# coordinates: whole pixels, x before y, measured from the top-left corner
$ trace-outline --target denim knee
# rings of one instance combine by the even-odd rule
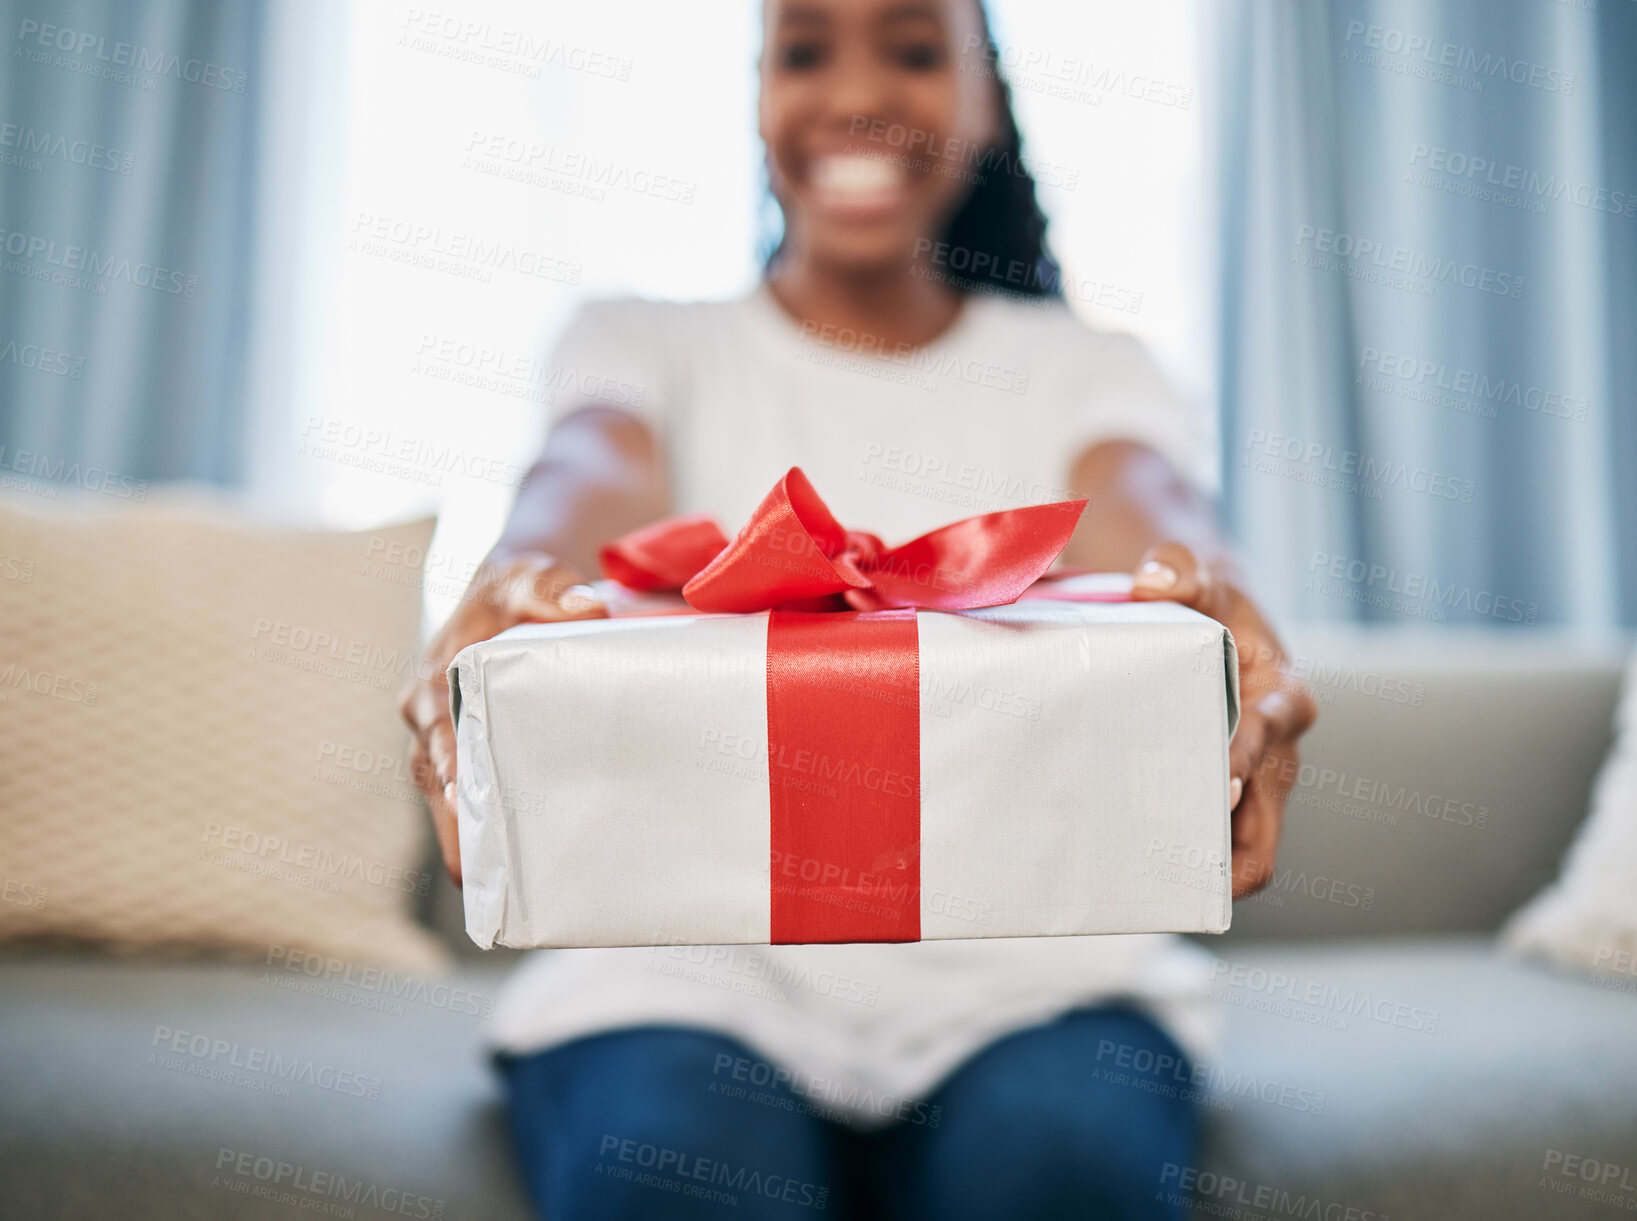
[[[1172,1221],[1187,1215],[1166,1168],[1191,1164],[1197,1142],[1197,1115],[1176,1071],[1158,1072],[1157,1065],[1185,1065],[1180,1049],[1148,1018],[1128,1009],[1085,1010],[1001,1040],[955,1073],[935,1095],[939,1125],[903,1125],[881,1136],[872,1163],[872,1179],[894,1218],[954,1221],[1001,1216],[1132,1221]]]
[[[538,1208],[552,1221],[574,1221],[578,1218],[663,1218],[791,1216],[791,1202],[824,1207],[836,1188],[839,1173],[832,1131],[800,1109],[787,1088],[773,1085],[750,1096],[732,1087],[731,1067],[754,1054],[730,1038],[702,1031],[656,1027],[611,1032],[504,1062],[518,1159]]]

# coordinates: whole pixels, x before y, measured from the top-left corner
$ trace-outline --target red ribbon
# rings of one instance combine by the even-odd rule
[[[920,940],[920,718],[918,628],[913,608],[842,614],[774,610],[770,615],[767,642],[767,711],[771,850],[770,942],[779,944]]]
[[[965,519],[888,550],[877,536],[840,527],[799,468],[790,469],[731,543],[711,519],[695,516],[668,518],[605,545],[598,557],[607,576],[642,591],[677,590],[699,612],[769,611],[766,666],[771,849],[770,940],[775,944],[920,940],[920,714],[918,632],[915,609],[962,610],[1013,603],[1050,567],[1073,533],[1086,501],[1080,500],[1003,511]]]
[[[627,587],[644,591],[677,590],[698,611],[746,613],[777,608],[818,611],[869,610],[909,607],[939,610],[962,610],[1013,603],[1048,569],[1071,537],[1087,501],[1077,500],[1011,509],[963,519],[888,550],[876,535],[844,529],[835,519],[799,467],[791,469],[769,493],[731,543],[711,519],[699,516],[671,517],[621,537],[602,548],[599,557],[605,574]]]

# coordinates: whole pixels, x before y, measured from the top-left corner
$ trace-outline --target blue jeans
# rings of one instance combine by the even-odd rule
[[[1128,1008],[1084,1009],[1000,1039],[960,1067],[925,1102],[884,1103],[883,1112],[901,1116],[884,1130],[862,1133],[843,1124],[819,1091],[793,1092],[784,1073],[733,1039],[704,1031],[674,1027],[633,1028],[596,1035],[525,1057],[501,1057],[519,1162],[537,1207],[549,1221],[632,1218],[889,1218],[895,1221],[990,1219],[1181,1219],[1186,1211],[1174,1193],[1178,1167],[1193,1165],[1198,1120],[1186,1086],[1187,1064],[1174,1043],[1150,1019]]]

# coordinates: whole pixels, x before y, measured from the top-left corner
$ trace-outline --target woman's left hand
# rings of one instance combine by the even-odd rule
[[[1213,576],[1185,545],[1164,543],[1148,550],[1133,576],[1133,599],[1178,601],[1222,623],[1233,634],[1239,657],[1241,714],[1230,748],[1233,898],[1245,897],[1265,887],[1272,879],[1289,783],[1298,770],[1297,741],[1316,719],[1317,706],[1307,686],[1289,672],[1282,644],[1251,598],[1227,581]]]

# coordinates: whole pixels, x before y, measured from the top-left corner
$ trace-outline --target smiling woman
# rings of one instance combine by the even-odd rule
[[[584,306],[560,339],[551,365],[575,372],[574,390],[550,401],[551,432],[492,551],[441,632],[402,704],[447,866],[458,880],[463,848],[484,859],[456,818],[458,770],[445,669],[459,651],[518,623],[596,618],[606,612],[584,580],[608,541],[672,511],[746,521],[776,474],[797,464],[836,496],[835,514],[897,540],[947,522],[952,500],[975,513],[1067,498],[1091,501],[1064,556],[1085,567],[1135,572],[1133,598],[1177,600],[1228,625],[1240,647],[1243,712],[1229,751],[1233,891],[1242,896],[1267,885],[1279,839],[1285,794],[1258,778],[1290,765],[1315,708],[1247,591],[1201,490],[1211,461],[1181,401],[1138,343],[1082,324],[1056,294],[1043,220],[979,0],[767,0],[757,116],[785,234],[754,290],[717,303],[604,300]],[[836,1202],[846,1216],[883,1208],[891,1217],[1180,1217],[1186,1200],[1162,1192],[1164,1167],[1191,1164],[1195,1121],[1187,1096],[1107,1081],[1098,1050],[1112,1042],[1174,1065],[1209,1049],[1208,960],[1168,936],[1150,934],[909,943],[700,947],[703,969],[634,950],[600,949],[530,958],[499,998],[493,1035],[507,1069],[517,1147],[540,1207],[552,1218],[694,1214],[716,1203],[655,1192],[640,1172],[675,1151]],[[757,1056],[775,1063],[786,1087],[759,1108],[717,1086],[715,1066]],[[870,1005],[846,1004],[794,981],[841,977],[871,982]],[[923,1105],[945,1117],[937,1126],[881,1122]],[[567,792],[547,799],[547,816],[584,817]],[[818,1081],[834,1087],[819,1110],[796,1101]],[[1021,264],[1029,291],[992,291]],[[745,1191],[738,1216],[776,1207]]]
[[[573,394],[587,373],[550,362],[545,348],[586,296],[619,292],[666,299],[722,298],[751,286],[784,229],[757,127],[764,4],[746,0],[709,24],[661,0],[543,10],[524,0],[491,0],[461,18],[431,9],[280,7],[278,40],[293,102],[279,109],[277,161],[266,185],[268,236],[256,280],[260,294],[247,481],[269,508],[350,528],[436,507],[440,519],[426,586],[429,615],[447,616],[507,512],[511,485],[484,472],[526,466],[541,444],[542,407]],[[1130,100],[1129,80],[1194,80],[1192,26],[1185,0],[1126,10],[999,0],[945,48],[959,81],[1008,85],[1029,144],[1012,144],[1005,112],[996,146],[932,138],[925,125],[848,119],[841,134],[895,174],[914,162],[971,194],[940,231],[924,234],[914,273],[943,288],[980,281],[1007,295],[1041,297],[1058,285],[1079,316],[1141,335],[1191,400],[1200,400],[1211,350],[1199,291],[1197,110]],[[549,277],[448,260],[455,243],[534,261]],[[370,439],[347,448],[313,442],[342,423]],[[1042,259],[1044,224],[1037,202],[1055,217],[1050,258]],[[925,384],[925,372],[899,353],[900,376]],[[897,352],[871,331],[854,348]],[[376,239],[379,227],[411,235],[403,242]],[[1208,457],[1197,475],[1208,489],[1216,481]],[[1140,167],[1144,190],[1130,190],[1131,167]],[[1025,384],[1018,369],[989,375]],[[624,407],[644,390],[628,384]]]

